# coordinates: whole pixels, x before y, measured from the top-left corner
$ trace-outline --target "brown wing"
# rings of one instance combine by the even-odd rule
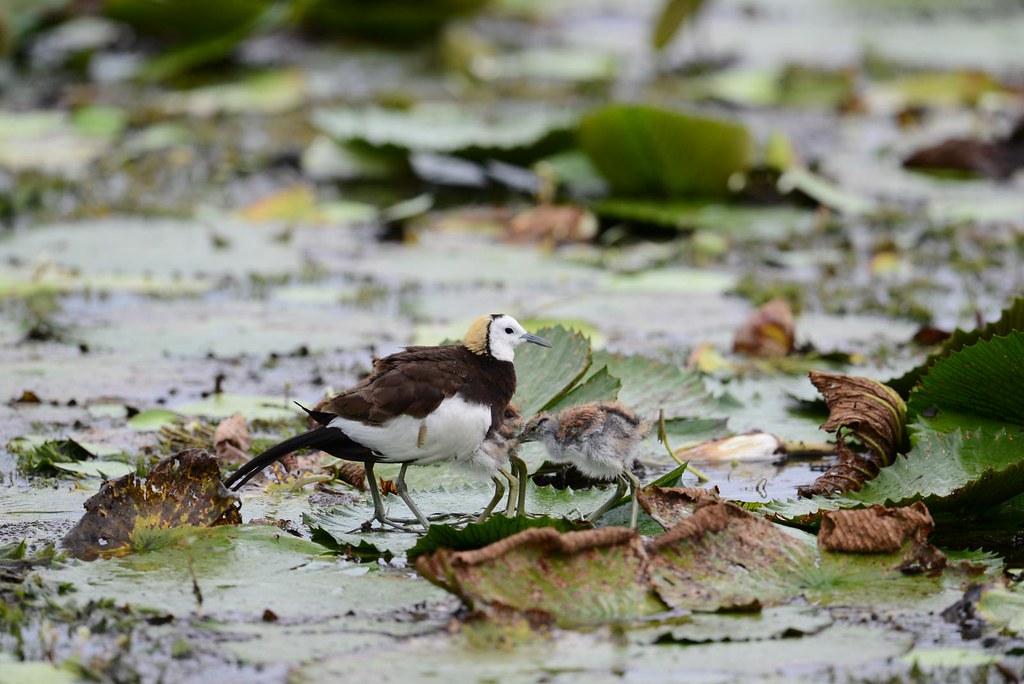
[[[453,396],[468,380],[468,368],[457,359],[457,351],[447,347],[414,347],[379,360],[369,376],[352,388],[321,403],[318,408],[336,415],[368,424],[380,424],[397,415],[410,415],[417,418],[425,418],[446,398]]]

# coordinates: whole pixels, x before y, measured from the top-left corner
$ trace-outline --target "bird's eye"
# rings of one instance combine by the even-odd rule
[[[513,334],[514,332],[513,328],[507,327],[504,332],[507,334]]]

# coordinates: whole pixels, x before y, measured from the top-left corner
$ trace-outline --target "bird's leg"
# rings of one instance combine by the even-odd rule
[[[373,463],[367,460],[364,464],[365,473],[374,508],[374,519],[384,524],[386,518],[383,503],[377,484],[373,469]]]
[[[624,473],[624,477],[628,480],[631,496],[631,509],[630,526],[633,530],[637,527],[639,502],[638,504],[638,492],[642,486],[641,482],[627,467]]]
[[[596,510],[585,518],[590,522],[595,522],[614,506],[616,502],[620,499],[627,489],[626,479],[620,476],[617,480],[617,484],[615,492],[612,497]]]
[[[498,472],[509,482],[508,495],[505,512],[506,517],[512,517],[516,515],[517,511],[517,502],[516,498],[518,493],[519,485],[517,477],[505,469],[499,468]]]
[[[386,516],[382,499],[379,491],[377,482],[373,470],[373,464],[370,460],[364,463],[364,467],[369,489],[374,507],[374,517],[370,520],[376,520],[383,526],[388,526],[401,531],[409,531],[407,526],[398,521],[390,519]]]
[[[518,480],[517,495],[517,501],[515,514],[518,516],[526,516],[526,511],[525,501],[526,495],[526,490],[529,478],[527,463],[517,455],[510,455],[510,461],[512,468],[512,472]]]
[[[408,494],[405,478],[406,471],[408,467],[408,463],[403,463],[401,467],[399,475],[395,483],[396,488],[400,496],[426,531],[429,528],[430,524],[426,517],[422,514],[418,507]]]
[[[477,523],[482,523],[490,516],[493,510],[504,494],[505,492],[505,488],[504,484],[500,478],[496,476],[491,479],[495,486],[494,494],[488,504],[475,521]]]

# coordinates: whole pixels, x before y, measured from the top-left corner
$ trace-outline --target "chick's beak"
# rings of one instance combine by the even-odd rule
[[[538,336],[528,333],[524,333],[520,339],[524,341],[539,345],[545,347],[550,348],[552,347],[551,343],[544,339]]]

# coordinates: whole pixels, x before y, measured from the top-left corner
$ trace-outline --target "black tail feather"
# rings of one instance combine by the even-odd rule
[[[317,410],[311,410],[296,401],[294,403],[301,409],[314,421],[321,426],[327,426],[333,419],[337,417],[335,414]]]
[[[275,461],[295,451],[306,448],[321,448],[337,441],[340,435],[340,430],[320,426],[309,431],[287,439],[268,449],[241,466],[226,479],[225,485],[228,489],[237,490],[262,470]]]

